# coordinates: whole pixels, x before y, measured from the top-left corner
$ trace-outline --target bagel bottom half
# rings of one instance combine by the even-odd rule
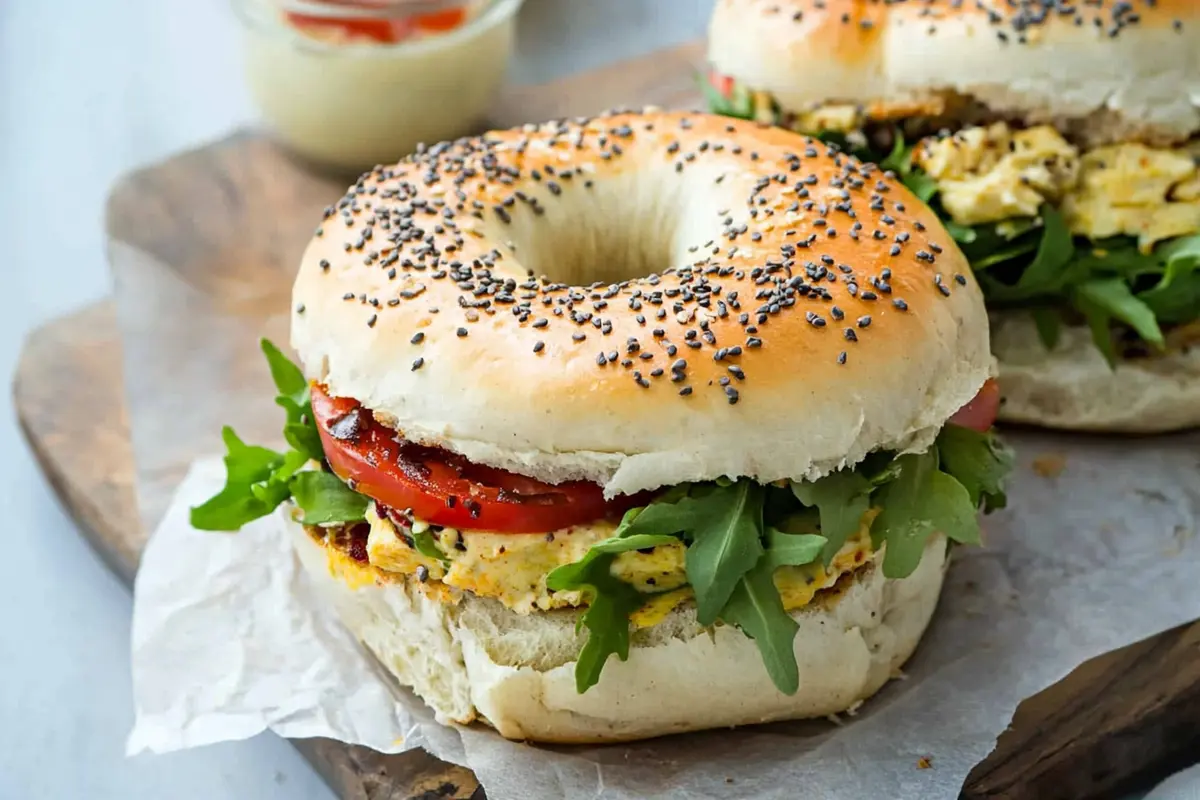
[[[1200,347],[1176,349],[1157,356],[1124,361],[1113,371],[1092,341],[1089,329],[1082,326],[1064,326],[1057,346],[1048,351],[1039,339],[1031,316],[1020,312],[992,315],[992,348],[997,359],[1002,398],[999,420],[1072,430],[1135,433],[1156,433],[1200,426]]]
[[[799,668],[799,692],[788,697],[773,686],[753,641],[732,627],[701,628],[690,608],[675,610],[660,624],[634,632],[628,661],[610,660],[598,685],[577,694],[573,672],[584,634],[576,632],[577,611],[566,610],[520,615],[491,600],[467,594],[449,603],[414,580],[397,576],[396,581],[347,581],[333,571],[327,550],[294,521],[288,524],[300,561],[347,626],[403,685],[410,687],[446,722],[484,721],[506,738],[559,743],[594,743],[633,740],[680,732],[789,719],[820,717],[844,711],[877,692],[912,654],[933,613],[942,585],[947,556],[946,538],[932,536],[918,567],[906,580],[887,579],[872,564],[843,578],[839,585],[793,615],[800,627],[794,645]]]

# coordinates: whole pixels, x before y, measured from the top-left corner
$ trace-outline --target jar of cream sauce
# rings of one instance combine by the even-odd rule
[[[477,132],[499,89],[514,45],[515,15],[523,0],[465,0],[460,6],[413,17],[371,16],[371,0],[305,0],[234,0],[234,7],[244,27],[246,73],[250,89],[266,121],[283,144],[303,158],[330,169],[359,172],[401,159],[422,142],[430,144]]]

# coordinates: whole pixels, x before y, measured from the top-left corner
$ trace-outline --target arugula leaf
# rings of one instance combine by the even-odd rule
[[[794,641],[798,626],[794,619],[786,612],[773,578],[776,569],[783,566],[803,566],[817,559],[826,545],[825,537],[811,534],[789,534],[769,527],[766,532],[767,547],[757,564],[741,578],[720,614],[721,621],[735,625],[755,642],[769,676],[778,690],[790,696],[798,690],[798,670],[794,649]]]
[[[929,204],[936,195],[939,189],[937,181],[922,171],[914,169],[900,179],[902,183],[925,204]]]
[[[814,482],[792,482],[791,489],[796,498],[806,506],[817,508],[820,514],[821,532],[827,540],[823,555],[824,564],[828,565],[850,536],[861,527],[863,517],[870,505],[870,493],[874,486],[868,478],[854,470],[841,470]]]
[[[434,537],[431,531],[427,529],[418,533],[414,531],[412,535],[414,550],[428,558],[436,560],[447,566],[450,560],[436,545]]]
[[[915,570],[929,536],[937,530],[956,542],[978,542],[977,508],[992,510],[1005,504],[1002,482],[1012,457],[993,437],[964,429],[947,428],[933,449],[923,454],[898,457],[886,452],[871,453],[853,470],[843,470],[814,483],[790,485],[790,491],[756,485],[744,479],[673,487],[644,508],[628,510],[614,536],[595,544],[579,561],[553,569],[546,581],[549,589],[586,591],[591,603],[579,621],[590,633],[575,670],[579,692],[595,684],[609,655],[628,656],[630,615],[644,604],[647,596],[611,575],[612,564],[618,553],[684,541],[687,576],[697,600],[697,619],[706,626],[718,620],[737,627],[753,639],[776,686],[783,692],[795,692],[794,622],[785,611],[773,578],[779,567],[813,564],[825,553],[836,551],[861,523],[862,516],[872,506],[883,507],[870,530],[875,547],[888,545],[882,568],[887,577],[903,577]],[[700,609],[704,602],[718,609],[714,615]],[[763,522],[768,505],[772,524]],[[828,533],[843,536],[836,544]],[[819,527],[826,535],[811,533]]]
[[[872,527],[872,538],[877,548],[886,542],[882,574],[889,578],[903,578],[911,574],[918,564],[929,536],[938,530],[952,540],[964,543],[979,542],[979,531],[976,507],[966,489],[953,477],[937,470],[937,450],[900,456],[901,467],[899,477],[879,490],[877,504],[882,508]]]
[[[324,461],[324,452],[311,408],[310,386],[299,368],[293,363],[272,343],[264,337],[259,344],[267,360],[274,381],[279,392],[275,403],[285,410],[287,421],[284,428],[284,438],[292,448],[305,454],[313,460]]]
[[[634,587],[612,576],[609,570],[614,556],[608,555],[592,562],[579,586],[590,594],[590,602],[579,623],[590,632],[577,660],[575,673],[577,692],[582,693],[597,683],[604,665],[610,655],[615,654],[623,661],[628,660],[629,642],[629,618],[646,600]]]
[[[1146,303],[1134,296],[1125,280],[1120,278],[1089,281],[1077,286],[1074,297],[1075,303],[1090,321],[1104,320],[1105,326],[1104,338],[1112,354],[1111,363],[1115,363],[1115,355],[1107,322],[1112,318],[1118,319],[1131,327],[1146,341],[1160,348],[1165,344],[1163,335],[1153,312]],[[1094,339],[1098,331],[1098,326],[1093,326]],[[1106,347],[1097,341],[1103,353]]]
[[[722,620],[737,627],[755,642],[768,674],[777,688],[785,694],[792,695],[798,690],[798,669],[794,648],[794,641],[799,625],[784,609],[782,600],[773,582],[774,565],[765,557],[755,567],[742,576],[721,613]]]
[[[991,432],[983,433],[958,425],[946,425],[939,434],[936,443],[939,459],[939,468],[959,482],[967,491],[973,506],[977,508],[982,505],[985,513],[1004,508],[1007,500],[1003,484],[1013,465],[1013,453]]]
[[[1156,275],[1162,272],[1162,261],[1158,256],[1141,252],[1133,239],[1126,238],[1115,242],[1093,242],[1090,247],[1080,246],[1068,270],[1068,283],[1095,276],[1120,276],[1132,283],[1143,275]]]
[[[686,554],[686,568],[697,599],[698,617],[702,625],[712,624],[741,576],[755,564],[762,552],[761,540],[764,488],[747,479],[722,486],[716,483],[701,487],[690,487],[687,494],[661,499],[640,510],[628,511],[617,531],[617,537],[622,539],[638,535],[659,535],[681,533],[690,544]],[[593,547],[584,560],[599,552]]]
[[[294,476],[289,485],[290,493],[303,513],[303,524],[312,525],[363,521],[369,502],[368,498],[352,490],[339,478],[331,473],[320,471],[304,471]]]
[[[324,462],[324,455],[311,406],[310,388],[299,367],[289,361],[275,345],[264,339],[261,346],[279,393],[276,402],[287,414],[283,436],[292,449],[282,453],[266,448],[247,445],[227,426],[221,434],[228,453],[225,457],[226,484],[220,493],[190,510],[190,522],[195,529],[232,531],[271,513],[289,497],[293,497],[307,524],[324,524],[362,521],[369,500],[352,490],[330,472],[301,470],[310,461]]]
[[[698,622],[702,625],[711,625],[717,618],[742,576],[754,567],[763,551],[761,542],[762,528],[763,487],[749,480],[743,479],[728,487],[713,492],[702,502],[707,511],[686,533],[691,541],[686,553],[686,570],[696,597]]]
[[[774,528],[766,528],[766,550],[759,564],[768,564],[772,569],[784,566],[803,566],[811,563],[819,557],[827,544],[826,537],[814,534],[797,534],[784,532]]]
[[[669,497],[665,494],[646,507],[632,509],[625,514],[615,534],[618,539],[641,534],[661,534],[678,533],[690,529],[699,523],[707,511],[703,497],[691,497],[686,492],[681,495],[674,493]]]
[[[272,512],[285,497],[271,505],[270,500],[274,493],[269,494],[260,489],[257,494],[253,487],[269,484],[273,474],[284,462],[284,455],[264,447],[246,445],[229,426],[222,429],[222,438],[227,450],[224,460],[227,475],[225,487],[215,496],[190,510],[190,522],[193,527],[200,530],[227,531],[237,530],[249,522]]]
[[[1138,294],[1137,298],[1147,305],[1159,320],[1168,323],[1186,323],[1200,317],[1200,234],[1173,240],[1160,247],[1156,253],[1165,264],[1161,279],[1151,288]]]
[[[1157,253],[1168,264],[1180,261],[1185,261],[1192,265],[1200,264],[1200,233],[1190,236],[1182,237],[1166,242],[1158,249]]]
[[[970,244],[976,241],[979,236],[977,229],[969,226],[959,224],[947,219],[942,219],[943,225],[952,238],[960,244]]]
[[[913,146],[907,146],[902,132],[897,127],[894,131],[894,142],[892,152],[878,164],[881,168],[894,172],[905,186],[924,203],[929,204],[938,191],[938,182],[913,165],[912,158]]]
[[[1089,302],[1086,296],[1075,296],[1073,305],[1083,315],[1084,319],[1090,330],[1093,342],[1104,357],[1111,369],[1115,369],[1118,362],[1118,355],[1111,326],[1111,316],[1104,309]]]
[[[882,169],[892,171],[901,176],[906,175],[912,170],[911,157],[913,148],[906,145],[905,138],[901,130],[895,129],[893,147],[891,151],[879,164]]]
[[[1200,234],[1178,238],[1161,244],[1151,253],[1142,252],[1134,238],[1121,236],[1095,241],[1073,238],[1060,212],[1048,205],[1041,210],[1041,228],[1029,220],[974,227],[970,238],[947,220],[947,229],[960,241],[991,307],[1018,307],[1038,303],[1032,310],[1041,342],[1050,350],[1057,344],[1063,323],[1061,312],[1072,307],[1081,314],[1091,330],[1094,343],[1113,367],[1119,358],[1111,329],[1115,322],[1129,327],[1151,346],[1163,347],[1162,324],[1185,324],[1200,317]]]
[[[1035,258],[1022,274],[1017,284],[1017,288],[1027,293],[1050,292],[1055,290],[1061,285],[1063,270],[1075,255],[1075,247],[1073,239],[1062,215],[1050,205],[1042,207],[1040,215],[1043,221],[1042,235]]]
[[[1054,349],[1061,337],[1062,325],[1062,319],[1061,314],[1058,310],[1044,307],[1034,307],[1031,312],[1039,338],[1044,347],[1049,351]]]
[[[583,591],[589,596],[589,605],[578,623],[590,632],[577,660],[575,674],[577,692],[582,693],[597,683],[604,665],[610,655],[615,654],[622,660],[627,660],[629,647],[629,616],[645,602],[645,597],[632,586],[612,576],[611,567],[616,556],[611,553],[601,553],[592,549],[580,561],[555,568],[546,579],[547,587],[556,591]]]
[[[678,543],[680,539],[676,536],[661,534],[633,534],[623,538],[617,537],[611,537],[594,544],[591,549],[592,552],[611,554],[617,554],[634,550],[649,549],[660,545]]]
[[[267,360],[272,377],[281,395],[287,396],[298,404],[302,404],[308,397],[308,384],[300,368],[288,359],[279,348],[264,337],[260,342],[260,346]]]
[[[873,453],[869,453],[858,466],[857,471],[865,476],[875,488],[895,479],[900,473],[901,467],[895,453],[887,451],[878,451]]]
[[[986,255],[973,258],[969,257],[973,271],[978,272],[1002,264],[1033,253],[1037,251],[1041,240],[1035,236],[1023,236],[1004,244],[998,245]]]

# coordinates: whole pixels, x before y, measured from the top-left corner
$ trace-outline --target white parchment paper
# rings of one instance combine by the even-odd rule
[[[905,674],[840,725],[819,721],[685,735],[622,746],[546,748],[508,742],[484,727],[444,728],[414,695],[396,686],[317,600],[276,518],[263,520],[234,535],[196,532],[187,525],[187,507],[216,492],[224,478],[216,459],[196,462],[146,549],[135,587],[133,647],[136,718],[127,752],[168,751],[251,736],[267,728],[287,737],[329,737],[391,753],[419,746],[475,771],[492,800],[536,800],[567,797],[688,798],[791,797],[802,784],[812,797],[952,797],[972,767],[989,753],[1019,703],[1093,656],[1200,617],[1200,438],[1195,435],[1132,440],[1075,438],[1023,433],[1006,437],[1020,452],[1008,509],[985,520],[986,547],[957,549],[937,615]]]

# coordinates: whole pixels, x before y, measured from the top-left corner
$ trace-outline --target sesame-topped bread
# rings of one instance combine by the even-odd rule
[[[691,481],[744,476],[759,481],[814,479],[879,450],[924,450],[949,417],[977,393],[992,367],[983,299],[965,260],[934,215],[896,180],[811,138],[699,113],[620,113],[498,132],[434,147],[363,176],[327,213],[303,259],[294,292],[293,343],[309,376],[334,395],[353,398],[410,441],[440,446],[478,462],[552,482],[583,479],[601,483],[608,497]]]
[[[981,106],[995,115],[1031,123],[1051,122],[1089,144],[1134,140],[1170,145],[1200,133],[1200,3],[1190,0],[901,0],[870,2],[858,0],[718,0],[710,28],[709,58],[716,70],[753,89],[770,93],[786,111],[800,113],[822,105],[855,104],[876,120],[919,114],[936,118]]]

